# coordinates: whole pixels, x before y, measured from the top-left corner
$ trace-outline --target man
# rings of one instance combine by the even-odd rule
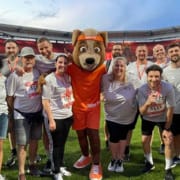
[[[172,126],[171,128],[174,136],[175,155],[176,155],[174,158],[174,163],[179,164],[180,164],[180,44],[178,43],[173,43],[168,46],[167,51],[168,56],[170,59],[170,63],[168,67],[164,69],[164,71],[163,75],[165,80],[169,82],[173,86],[175,93],[176,101],[176,105],[174,111],[173,117]]]
[[[162,76],[162,70],[159,66],[154,64],[147,68],[146,72],[147,76],[147,82],[139,88],[138,92],[138,96],[139,110],[142,117],[142,141],[144,153],[145,161],[145,165],[142,171],[143,173],[147,173],[155,168],[151,151],[151,147],[152,133],[156,125],[162,129],[162,135],[165,146],[165,168],[166,172],[165,176],[165,180],[172,180],[174,179],[171,171],[173,151],[173,136],[170,130],[172,119],[173,112],[175,104],[175,95],[172,86],[168,83],[161,80]]]
[[[123,49],[124,51],[123,46],[122,44],[114,44],[112,48],[112,59],[108,60],[105,61],[108,73],[112,72],[112,67],[114,58],[118,57],[123,56]]]
[[[153,49],[153,55],[155,60],[155,64],[159,65],[162,69],[163,68],[167,67],[167,66],[169,63],[168,58],[167,58],[165,49],[163,45],[159,44],[158,44],[154,46]]]
[[[169,62],[167,56],[166,57],[166,52],[164,46],[160,44],[158,44],[154,46],[153,49],[153,56],[155,60],[155,64],[159,65],[160,67],[164,69],[164,68],[168,66]],[[162,131],[161,133],[159,128],[159,131],[161,143],[159,150],[160,154],[164,154],[164,146],[163,139],[161,135],[162,135]]]
[[[148,67],[153,64],[152,62],[147,60],[148,54],[148,47],[144,44],[139,44],[136,48],[135,53],[136,59],[137,60],[131,63],[127,66],[127,71],[132,75],[134,75],[135,79],[139,80],[138,81],[136,89],[137,88],[138,88],[147,81],[146,80],[147,77],[145,72],[147,68]],[[128,134],[127,139],[127,144],[125,152],[125,156],[124,160],[127,161],[131,160],[130,159],[130,144],[132,136],[133,130],[135,127],[137,120],[138,120],[139,112],[138,112],[135,118],[133,124],[132,122],[131,127]]]
[[[31,175],[40,176],[40,171],[36,167],[36,157],[38,144],[38,140],[41,138],[42,122],[43,121],[42,114],[41,96],[36,92],[37,83],[39,76],[39,72],[33,68],[35,63],[35,55],[33,49],[29,47],[24,47],[21,51],[22,65],[24,72],[23,76],[18,76],[15,72],[10,75],[7,80],[7,100],[9,107],[13,110],[14,115],[15,127],[16,142],[18,147],[18,158],[19,174],[18,179],[21,180],[27,179],[25,177],[25,165],[27,149],[27,145],[30,144],[31,147],[29,153],[29,169]]]
[[[5,48],[5,52],[6,58],[2,60],[3,67],[0,71],[3,75],[7,77],[13,72],[14,72],[18,65],[21,65],[21,63],[18,57],[19,49],[17,42],[13,39],[10,39],[6,40],[4,46]],[[10,167],[14,166],[17,158],[16,143],[14,128],[14,124],[13,113],[9,111],[8,114],[9,117],[8,130],[9,131],[8,135],[11,151],[11,156],[9,157],[7,163],[6,161],[6,166]]]

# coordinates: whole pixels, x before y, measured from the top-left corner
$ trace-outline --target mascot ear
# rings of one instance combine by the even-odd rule
[[[77,29],[78,30],[74,30],[72,34],[72,44],[74,47],[77,41],[78,36],[81,34],[81,31]]]
[[[99,32],[99,33],[102,37],[103,38],[105,47],[107,47],[108,41],[108,36],[107,32]]]

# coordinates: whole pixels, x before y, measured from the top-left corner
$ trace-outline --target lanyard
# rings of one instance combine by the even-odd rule
[[[140,65],[137,61],[136,64],[137,69],[138,73],[138,76],[141,81],[141,77],[142,78],[145,71],[147,67],[147,61],[144,65],[144,67],[141,73],[140,70]]]
[[[17,65],[18,59],[18,57],[16,57],[13,62],[15,63],[12,65],[10,60],[8,58],[8,65],[10,72],[14,72],[15,69]]]
[[[160,83],[158,87],[156,90],[152,90],[151,90],[149,86],[148,91],[148,95],[149,95],[154,91],[155,95],[158,97],[160,97],[161,93],[161,88],[162,90],[161,85]]]

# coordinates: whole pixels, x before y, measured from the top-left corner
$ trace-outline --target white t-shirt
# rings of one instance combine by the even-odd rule
[[[148,97],[151,93],[155,93],[156,95],[156,103],[155,103],[148,107],[147,113],[143,115],[143,118],[146,120],[154,122],[165,122],[166,120],[166,112],[168,107],[175,107],[175,97],[173,87],[168,83],[164,81],[161,81],[161,84],[159,90],[155,91],[152,92],[147,83],[141,86],[138,90],[138,101],[139,107],[140,107],[145,104],[146,100],[147,102]]]
[[[163,72],[163,78],[173,86],[175,94],[176,105],[174,110],[174,114],[180,114],[180,68],[172,68],[170,64],[169,66],[164,69]]]
[[[137,66],[137,62],[136,61],[131,63],[127,66],[127,72],[128,70],[131,74],[135,74],[133,75],[138,78],[141,84],[142,85],[147,82],[147,76],[146,71],[147,67],[151,66],[153,63],[154,62],[148,61],[147,60],[147,64],[144,64]]]
[[[45,81],[46,79],[46,83],[47,84],[43,85],[43,90],[42,99],[46,99],[50,100],[50,107],[53,114],[53,117],[56,119],[64,119],[69,117],[72,116],[72,104],[74,100],[72,90],[71,84],[70,77],[66,74],[63,80],[56,76],[54,72],[52,72],[52,73],[46,76]]]
[[[33,71],[28,73],[24,73],[23,76],[19,76],[15,73],[10,74],[10,75],[7,80],[7,95],[9,96],[13,96],[15,97],[14,104],[14,108],[17,109],[22,112],[30,113],[34,113],[39,111],[42,109],[41,96],[36,92],[38,80],[40,74],[39,73],[36,69],[33,69]],[[19,113],[16,111],[14,111],[14,119],[21,119],[23,118],[20,113]]]
[[[5,83],[6,79],[5,76],[1,75],[0,76],[0,92],[1,90],[0,95],[0,114],[4,113],[7,114],[8,112],[7,104],[6,99],[6,92]]]

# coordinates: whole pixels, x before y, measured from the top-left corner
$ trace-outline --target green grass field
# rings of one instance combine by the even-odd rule
[[[152,149],[155,168],[152,172],[146,174],[142,174],[141,171],[144,161],[142,147],[141,143],[140,118],[138,122],[133,134],[131,149],[131,158],[130,162],[124,163],[124,167],[125,171],[122,173],[108,172],[107,169],[108,164],[111,158],[110,152],[105,148],[104,138],[103,131],[104,117],[102,112],[101,119],[101,127],[100,131],[101,143],[101,157],[102,161],[101,161],[103,168],[103,172],[104,180],[164,180],[164,156],[159,154],[158,149],[159,151],[159,137],[158,132],[156,127],[155,131],[153,141]],[[90,167],[81,170],[77,170],[72,167],[73,163],[81,156],[79,146],[75,132],[71,130],[69,136],[66,146],[65,157],[65,163],[68,168],[72,173],[72,177],[63,177],[64,180],[88,180],[88,176]],[[18,172],[17,169],[17,165],[11,169],[7,168],[3,166],[2,172],[8,180],[17,180],[17,176]],[[42,156],[42,161],[38,164],[42,168],[46,160],[45,158],[44,149],[41,141],[39,147],[39,151],[38,153]],[[6,139],[4,146],[4,162],[6,161],[9,154],[9,144]],[[176,166],[173,170],[176,180],[180,180],[180,166]],[[47,177],[35,177],[27,176],[27,180],[50,180],[53,178]]]

